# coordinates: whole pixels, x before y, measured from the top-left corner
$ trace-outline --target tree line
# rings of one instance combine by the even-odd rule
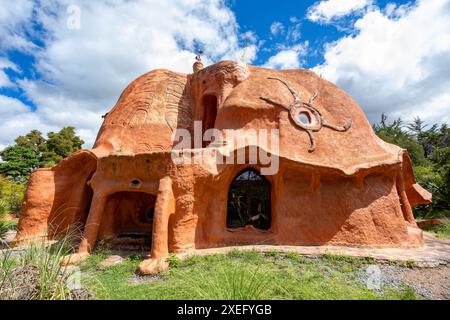
[[[433,203],[427,206],[422,205],[415,208],[415,214],[420,217],[428,218],[435,217],[450,217],[450,129],[446,123],[440,124],[427,125],[418,116],[410,123],[404,123],[401,118],[388,122],[388,117],[382,113],[380,122],[373,125],[373,129],[379,137],[385,141],[399,146],[407,150],[412,161],[417,182],[433,194]]]
[[[0,154],[3,162],[0,162],[0,174],[1,174],[17,182],[26,182],[31,172],[38,168],[45,168],[52,167],[71,154],[81,149],[84,142],[81,138],[76,135],[74,127],[69,126],[62,129],[58,132],[49,132],[46,139],[39,130],[33,130],[23,136],[16,137],[14,144],[5,148]]]

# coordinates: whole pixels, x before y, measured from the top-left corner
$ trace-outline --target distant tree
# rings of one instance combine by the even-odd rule
[[[84,142],[76,135],[74,127],[66,127],[57,132],[48,132],[48,138],[42,146],[41,145],[40,151],[42,152],[40,166],[43,167],[52,167],[71,154],[81,149]]]
[[[33,130],[24,136],[20,136],[15,139],[16,145],[23,147],[30,148],[31,148],[40,153],[42,148],[45,143],[46,139],[43,137],[41,132],[37,130]]]
[[[409,154],[414,165],[426,165],[428,164],[423,147],[416,139],[413,134],[410,133],[403,129],[403,123],[400,118],[395,120],[390,123],[387,123],[387,116],[383,113],[381,117],[380,123],[373,126],[374,130],[379,137],[385,141],[399,146],[407,150]]]
[[[39,153],[35,150],[33,148],[29,148],[17,145],[13,145],[4,149],[0,154],[3,161],[4,162],[0,162],[0,173],[6,176],[11,178],[16,181],[25,181],[29,176],[32,171],[39,166],[40,158]]]
[[[416,178],[419,183],[433,194],[433,203],[428,205],[422,205],[415,208],[416,214],[421,217],[431,217],[450,216],[450,130],[447,124],[434,124],[429,126],[418,117],[413,120],[413,122],[406,125],[406,131],[403,127],[402,121],[398,119],[390,123],[387,122],[387,116],[383,114],[379,124],[374,125],[374,129],[380,138],[386,141],[400,146],[406,149],[411,157],[414,166],[414,170]]]
[[[0,173],[17,181],[26,181],[32,170],[41,167],[52,167],[71,154],[81,149],[84,142],[76,135],[74,127],[66,127],[57,132],[49,132],[47,140],[43,137],[41,132],[37,130],[33,130],[25,135],[16,137],[15,144],[4,149],[0,154],[4,162],[0,162]]]
[[[419,137],[425,130],[425,129],[428,125],[425,124],[424,121],[421,120],[420,117],[415,117],[417,118],[414,118],[413,122],[407,125],[407,128],[416,136],[414,137]]]

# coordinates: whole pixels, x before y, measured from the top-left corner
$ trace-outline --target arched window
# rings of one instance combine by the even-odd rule
[[[231,184],[229,190],[228,196],[227,225],[228,228],[239,228],[251,225],[258,229],[267,230],[271,228],[271,186],[269,181],[257,171],[253,169],[246,169],[238,174]]]
[[[203,105],[204,111],[203,124],[202,122],[203,128],[203,134],[209,129],[215,128],[215,124],[217,115],[217,100],[216,96],[212,95],[205,95],[203,98]],[[204,141],[203,143],[203,147],[207,147],[209,143],[210,142]]]

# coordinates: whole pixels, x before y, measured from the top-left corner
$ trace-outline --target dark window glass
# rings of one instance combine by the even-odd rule
[[[233,181],[230,186],[228,197],[227,224],[227,228],[239,228],[251,225],[258,229],[267,230],[271,228],[271,186],[269,181],[263,176],[253,169],[248,169],[239,173]]]

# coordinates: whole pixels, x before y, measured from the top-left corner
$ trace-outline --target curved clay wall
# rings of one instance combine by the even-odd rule
[[[67,258],[66,263],[79,263],[94,249],[97,239],[114,237],[121,233],[148,231],[152,233],[151,259],[144,261],[139,269],[144,273],[153,273],[167,268],[167,252],[234,244],[351,245],[385,246],[396,247],[422,245],[422,235],[415,222],[412,210],[413,205],[431,202],[431,194],[416,184],[408,155],[401,148],[384,142],[376,136],[362,110],[351,97],[339,88],[308,70],[273,70],[248,66],[232,61],[223,61],[188,75],[166,70],[155,70],[138,78],[127,87],[112,110],[105,115],[93,150],[77,152],[52,169],[38,170],[32,174],[26,195],[17,241],[47,234],[51,237],[71,226],[81,224],[84,228],[79,253]],[[278,161],[274,172],[266,177],[270,183],[271,226],[269,230],[259,230],[249,226],[231,229],[226,225],[229,187],[238,173],[249,167],[262,172],[268,167],[259,154],[257,161],[251,161],[250,150],[263,151]],[[151,224],[138,224],[133,217],[141,204],[154,207],[154,216]],[[189,161],[177,161],[174,157],[180,131],[192,136],[184,150]],[[246,164],[220,162],[215,154],[243,155]],[[202,141],[201,136],[206,130],[202,126],[214,128],[222,136],[208,143]],[[273,130],[267,141],[251,139],[254,132],[261,129]],[[197,126],[200,126],[200,142],[196,141]],[[232,138],[225,133],[230,131],[236,135]]]

